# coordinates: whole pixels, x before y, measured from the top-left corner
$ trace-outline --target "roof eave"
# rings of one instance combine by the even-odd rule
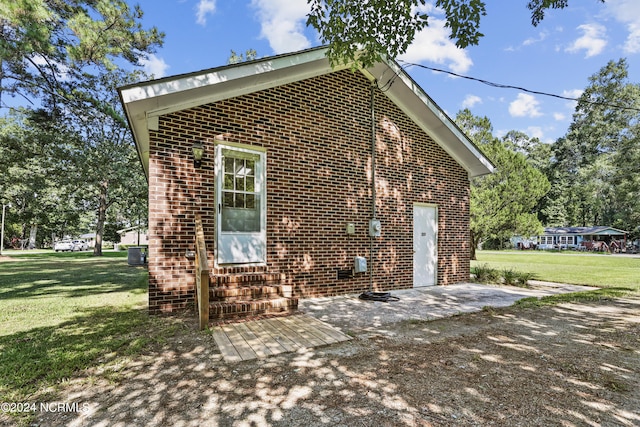
[[[124,107],[145,172],[148,178],[149,170],[149,139],[150,131],[159,130],[159,116],[215,102],[329,73],[332,69],[325,55],[326,49],[314,48],[294,54],[288,54],[186,74],[124,86],[118,89],[121,101]]]
[[[385,60],[384,64],[392,73],[380,68],[383,64],[375,65],[374,69],[378,68],[378,73],[369,71],[374,75],[379,75],[379,86],[387,88],[385,94],[397,105],[417,124],[429,135],[451,156],[468,171],[469,179],[493,173],[495,166],[465,134],[455,123],[435,102],[395,61]],[[395,79],[401,79],[402,85],[396,84]],[[453,145],[444,141],[456,141]]]
[[[273,57],[130,85],[118,89],[147,178],[149,173],[149,131],[159,130],[159,117],[174,112],[326,74],[348,66],[332,68],[325,54],[327,48],[315,48],[300,52]],[[391,85],[384,93],[467,171],[470,178],[492,173],[494,166],[431,98],[393,61],[384,61],[362,72],[367,78],[378,80],[380,87],[392,80]]]

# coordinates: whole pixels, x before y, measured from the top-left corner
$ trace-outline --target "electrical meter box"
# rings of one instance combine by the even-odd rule
[[[363,273],[367,271],[367,262],[365,257],[357,256],[354,260],[354,272],[357,273]]]
[[[381,224],[380,220],[375,219],[371,219],[369,222],[369,233],[370,237],[380,237],[381,233]]]
[[[355,224],[353,223],[347,223],[346,226],[346,234],[352,235],[355,234]]]

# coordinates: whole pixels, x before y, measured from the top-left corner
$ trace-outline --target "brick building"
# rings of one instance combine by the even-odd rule
[[[299,298],[397,289],[462,282],[469,280],[469,178],[492,172],[493,166],[448,117],[394,61],[382,62],[369,69],[330,68],[323,47],[121,87],[120,94],[149,184],[149,307],[152,312],[174,311],[194,301],[194,262],[184,255],[194,249],[195,215],[199,213],[203,220],[212,285],[210,315],[217,318],[295,309]],[[193,161],[192,148],[201,144],[205,154],[200,162]]]

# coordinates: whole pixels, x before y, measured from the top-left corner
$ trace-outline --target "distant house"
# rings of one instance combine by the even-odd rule
[[[120,230],[117,230],[117,232],[120,236],[120,245],[149,245],[148,232],[146,228],[135,226],[137,227],[131,227]]]
[[[193,301],[195,290],[195,266],[185,255],[194,249],[196,214],[202,217],[212,288],[210,292],[210,318],[235,317],[297,307],[297,298],[457,283],[469,281],[469,206],[470,178],[492,173],[493,164],[395,61],[383,61],[368,69],[333,68],[326,58],[326,49],[319,48],[130,85],[119,90],[149,184],[149,307],[151,312],[179,310]]]
[[[517,238],[512,239],[512,242],[516,248],[523,249],[535,248],[540,249],[566,249],[589,250],[603,251],[617,248],[620,249],[626,246],[626,238],[627,232],[612,227],[604,226],[591,226],[589,227],[546,227],[543,234],[529,239]]]
[[[85,240],[88,246],[88,247],[92,248],[95,247],[96,234],[94,233],[86,233],[88,234],[84,234],[80,235],[80,239]]]

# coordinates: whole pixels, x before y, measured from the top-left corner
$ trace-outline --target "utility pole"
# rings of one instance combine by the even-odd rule
[[[0,257],[2,254],[2,252],[4,244],[4,234],[5,214],[6,205],[3,203],[2,208],[2,216],[0,230]]]

